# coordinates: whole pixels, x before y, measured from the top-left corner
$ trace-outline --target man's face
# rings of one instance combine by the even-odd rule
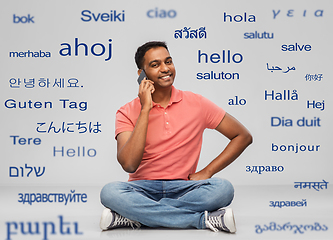
[[[144,62],[143,67],[149,80],[153,80],[155,89],[169,87],[173,84],[176,72],[175,73],[175,68],[171,57],[167,49],[163,47],[159,47],[155,48],[152,48],[145,53],[144,58]]]

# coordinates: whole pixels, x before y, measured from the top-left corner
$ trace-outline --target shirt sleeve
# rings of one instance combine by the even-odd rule
[[[135,126],[135,124],[131,121],[129,117],[127,116],[126,111],[124,108],[122,108],[118,110],[116,114],[115,129],[115,139],[116,139],[118,134],[125,131],[133,131]]]
[[[217,127],[224,117],[226,112],[224,112],[226,111],[208,99],[204,97],[202,97],[201,102],[202,112],[203,112],[202,116],[204,117],[205,127],[210,129],[214,129]]]

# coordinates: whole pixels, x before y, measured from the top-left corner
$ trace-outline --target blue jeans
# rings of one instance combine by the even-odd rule
[[[149,227],[191,228],[205,229],[204,211],[214,211],[222,207],[228,206],[232,201],[234,194],[234,190],[232,184],[227,180],[216,178],[211,178],[206,180],[193,181],[177,180],[142,180],[127,182],[115,182],[109,183],[103,187],[100,194],[101,202],[105,207],[109,208],[127,218],[141,223]]]

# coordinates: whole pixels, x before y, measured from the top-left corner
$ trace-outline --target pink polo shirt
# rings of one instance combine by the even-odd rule
[[[180,179],[187,180],[189,174],[195,173],[199,159],[202,143],[202,137],[203,131],[207,128],[213,129],[217,127],[225,115],[225,111],[209,100],[197,94],[191,92],[178,90],[172,86],[172,92],[170,102],[165,109],[158,104],[154,103],[149,115],[149,121],[145,149],[141,163],[136,172],[129,174],[129,181],[138,180],[165,180]],[[140,99],[136,98],[119,109],[116,114],[116,126],[115,135],[125,131],[133,131],[141,109]]]

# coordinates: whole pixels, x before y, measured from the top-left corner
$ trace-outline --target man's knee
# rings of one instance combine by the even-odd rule
[[[234,196],[234,188],[232,184],[228,180],[219,178],[212,178],[210,182],[215,187],[215,191],[219,197],[217,198],[223,199],[224,204],[225,204],[229,205],[232,201]]]
[[[107,202],[108,200],[113,198],[118,195],[122,188],[122,183],[120,182],[111,182],[107,184],[101,189],[100,196],[101,202],[104,206],[106,201]]]

